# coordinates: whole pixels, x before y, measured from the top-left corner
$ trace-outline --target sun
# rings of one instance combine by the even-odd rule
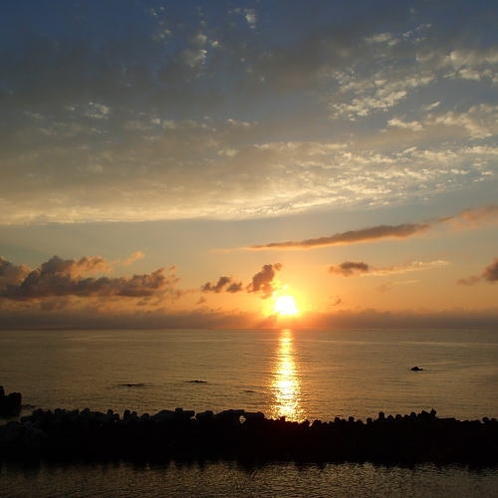
[[[274,314],[281,316],[295,316],[300,312],[293,297],[289,295],[281,295],[276,298],[274,308]]]

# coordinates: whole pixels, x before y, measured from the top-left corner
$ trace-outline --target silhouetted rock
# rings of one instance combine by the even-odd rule
[[[411,369],[411,371],[419,372],[417,371],[423,371],[423,368],[422,368],[418,366],[414,366]]]
[[[7,395],[5,393],[3,386],[0,386],[0,417],[15,417],[19,415],[21,410],[22,402],[22,395],[18,392],[14,392]]]

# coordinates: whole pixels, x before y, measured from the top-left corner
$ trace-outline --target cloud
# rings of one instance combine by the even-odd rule
[[[274,286],[273,281],[275,276],[275,272],[281,270],[282,265],[279,262],[274,264],[266,264],[262,267],[261,271],[254,275],[251,283],[247,288],[248,292],[252,292],[261,293],[264,298],[270,297],[274,291]]]
[[[420,261],[416,260],[407,263],[382,267],[370,267],[369,275],[378,276],[398,274],[404,274],[418,271],[431,270],[448,266],[450,262],[446,260]]]
[[[40,274],[45,276],[58,274],[64,276],[79,277],[85,274],[94,273],[102,273],[110,271],[111,266],[105,259],[99,256],[95,256],[89,257],[85,256],[77,260],[64,260],[54,255],[51,259],[41,265]]]
[[[236,293],[242,290],[242,283],[240,282],[233,282],[227,287],[226,291],[230,293]]]
[[[498,222],[498,205],[491,204],[483,207],[467,209],[460,211],[457,215],[445,217],[440,219],[441,222],[448,222],[459,228],[475,227],[484,222]]]
[[[410,92],[427,86],[433,83],[436,79],[434,75],[427,71],[413,74],[397,74],[393,71],[390,78],[383,72],[375,73],[369,78],[357,81],[355,77],[343,74],[336,76],[341,79],[347,78],[346,84],[341,86],[340,93],[346,93],[352,96],[350,100],[343,99],[340,103],[333,102],[329,104],[332,118],[346,118],[352,121],[366,117],[375,112],[384,112],[406,100]]]
[[[329,272],[347,277],[354,275],[361,275],[380,276],[396,274],[402,274],[430,269],[440,268],[451,264],[447,261],[443,260],[436,260],[427,262],[419,261],[413,261],[408,263],[397,265],[381,267],[374,267],[364,262],[355,262],[347,261],[337,265],[333,265],[329,267]]]
[[[261,3],[256,7],[231,7],[214,1],[199,9],[190,1],[151,7],[141,2],[122,2],[120,13],[131,22],[117,25],[113,8],[91,0],[46,13],[40,3],[25,11],[21,6],[9,8],[0,41],[10,49],[0,53],[2,72],[2,170],[0,224],[61,222],[134,221],[203,217],[230,219],[287,215],[319,207],[386,206],[483,185],[496,166],[497,107],[489,99],[498,84],[497,51],[491,22],[483,23],[484,7],[469,7],[464,14],[443,6],[449,20],[465,16],[466,33],[448,32],[433,20],[442,14],[430,3],[411,12],[404,1],[389,7],[389,20],[373,2],[358,9],[353,2],[338,9],[330,2],[299,3],[277,2],[277,8]],[[418,150],[404,155],[407,141]],[[435,140],[433,133],[446,133],[445,140]],[[45,15],[48,21],[42,26],[38,20]],[[303,133],[303,118],[310,124]],[[255,121],[255,126],[234,126]],[[374,21],[382,18],[382,30]],[[383,148],[371,145],[383,140]]]
[[[254,275],[251,283],[249,289],[250,292],[256,292],[263,291],[264,294],[271,294],[273,290],[271,286],[275,273],[273,265],[267,264],[263,266],[261,271]]]
[[[64,260],[54,255],[51,259],[43,263],[39,269],[32,271],[27,265],[15,265],[5,259],[0,257],[0,289],[6,290],[7,289],[14,294],[29,285],[29,282],[33,283],[37,278],[41,286],[41,280],[56,279],[64,279],[68,281],[78,279],[84,275],[99,273],[110,271],[112,265],[103,258],[99,256],[83,257],[78,260]]]
[[[368,264],[363,262],[355,262],[347,261],[335,266],[330,266],[329,271],[332,273],[338,274],[344,276],[350,276],[354,274],[366,273],[369,272],[370,268]]]
[[[317,248],[327,246],[353,244],[392,238],[397,238],[401,239],[425,233],[438,224],[452,223],[455,226],[474,227],[483,222],[493,221],[498,221],[498,205],[491,204],[483,207],[463,210],[455,215],[443,217],[438,219],[415,223],[409,223],[397,225],[380,225],[361,229],[342,232],[327,236],[297,241],[273,242],[265,244],[255,245],[243,248],[249,250],[306,249]]]
[[[345,244],[352,244],[389,238],[405,238],[423,233],[432,226],[428,223],[421,223],[417,224],[382,225],[356,230],[349,231],[318,238],[308,239],[300,241],[274,242],[262,245],[257,245],[251,246],[247,249],[261,250],[270,249],[304,249]]]
[[[481,279],[479,276],[475,275],[467,277],[458,280],[457,283],[461,285],[465,285],[470,286],[478,283]]]
[[[498,281],[498,258],[496,258],[490,265],[485,268],[483,273],[482,276],[483,279],[489,282],[494,282]]]
[[[201,292],[208,292],[219,293],[223,292],[236,293],[245,290],[250,293],[258,293],[264,298],[270,297],[273,293],[275,291],[274,280],[276,272],[281,270],[282,266],[279,262],[274,264],[265,264],[260,271],[253,276],[251,282],[244,287],[242,282],[234,280],[232,277],[222,276],[215,283],[207,282],[201,288]]]
[[[206,48],[206,44],[208,40],[205,34],[199,33],[192,37],[189,44],[189,47],[182,52],[181,57],[182,62],[193,69],[201,70],[206,61],[208,52]]]
[[[101,257],[84,257],[78,260],[64,260],[55,256],[38,267],[13,279],[3,285],[0,291],[0,298],[23,301],[37,300],[53,297],[66,297],[73,296],[81,298],[97,297],[102,298],[118,297],[135,298],[148,298],[153,296],[166,295],[170,297],[178,297],[180,291],[174,288],[178,280],[172,269],[161,268],[149,274],[135,275],[128,277],[112,277],[102,276],[97,278],[85,276],[90,273],[107,271],[111,268],[109,263]],[[2,261],[1,268],[11,268],[10,263]]]
[[[255,29],[257,21],[257,17],[255,9],[244,9],[245,18],[248,24],[251,29]]]
[[[141,251],[135,251],[126,259],[120,263],[124,266],[128,266],[132,264],[136,261],[141,259],[145,257],[145,254]]]
[[[338,296],[332,296],[334,297],[330,297],[329,303],[327,307],[327,308],[331,308],[339,305],[342,304],[342,298],[341,298]]]
[[[420,140],[422,136],[420,133],[426,131],[426,136],[433,135],[458,137],[462,139],[468,139],[470,142],[495,136],[498,131],[497,118],[498,120],[498,106],[483,104],[479,104],[458,112],[451,110],[443,112],[431,112],[421,116],[417,119],[407,120],[401,117],[396,117],[390,118],[387,122],[387,126],[390,132],[393,128],[419,133],[418,139],[413,133],[409,136],[415,140]]]
[[[486,266],[480,276],[474,275],[464,278],[458,280],[457,283],[463,285],[468,285],[468,286],[476,284],[483,280],[490,283],[498,282],[498,258],[495,258],[493,262]]]
[[[219,293],[224,291],[231,293],[236,293],[243,290],[243,286],[241,282],[236,282],[230,277],[225,276],[221,276],[215,284],[208,282],[201,287],[202,292],[210,292]]]
[[[388,127],[396,127],[398,128],[410,130],[414,132],[422,131],[423,130],[423,126],[420,122],[416,121],[409,121],[411,122],[403,121],[398,118],[393,118],[388,120]]]
[[[357,45],[356,57],[347,58],[342,65],[331,66],[328,75],[332,90],[325,98],[333,119],[345,118],[355,122],[375,113],[386,112],[393,108],[409,108],[403,103],[418,93],[437,95],[440,100],[448,101],[440,91],[448,86],[448,80],[457,80],[491,88],[498,83],[498,73],[496,63],[498,51],[494,45],[470,49],[466,47],[469,41],[453,33],[435,33],[435,23],[420,23],[415,29],[402,32],[382,32],[367,36]],[[487,136],[476,130],[481,126],[476,122],[462,121],[452,112],[444,114],[442,125],[455,125],[467,128],[473,138]],[[399,126],[417,131],[421,129],[415,120],[404,123],[391,120],[391,126]],[[467,12],[467,19],[479,17],[483,13],[476,11],[472,13]],[[391,64],[395,61],[399,61],[400,55],[405,61],[401,64]],[[447,49],[453,45],[460,48],[450,51]],[[367,64],[368,57],[377,63]],[[417,107],[411,106],[412,112]],[[435,87],[440,84],[441,89]]]
[[[0,256],[0,290],[10,285],[16,285],[23,280],[30,271],[29,267],[22,265],[15,265],[7,260]]]

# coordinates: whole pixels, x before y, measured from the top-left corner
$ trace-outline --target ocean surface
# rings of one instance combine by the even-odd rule
[[[311,331],[283,329],[277,330],[228,331],[208,330],[0,331],[0,383],[7,392],[19,391],[23,394],[24,414],[38,407],[124,411],[130,409],[142,414],[180,407],[197,411],[237,408],[263,412],[269,417],[285,416],[288,420],[332,420],[336,417],[375,418],[380,411],[393,415],[435,409],[438,416],[471,419],[498,417],[498,330],[403,330]],[[461,467],[421,465],[410,468],[376,466],[369,464],[338,464],[297,466],[291,463],[276,463],[255,468],[243,468],[235,463],[217,462],[203,465],[176,464],[138,467],[130,464],[20,467],[8,465],[0,466],[0,496],[405,496],[498,496],[498,469],[470,469]],[[416,365],[423,369],[418,372],[410,371]]]

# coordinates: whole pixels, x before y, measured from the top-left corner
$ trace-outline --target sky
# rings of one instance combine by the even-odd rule
[[[4,0],[0,28],[0,328],[118,328],[122,327],[249,328],[291,326],[305,328],[381,327],[496,327],[498,323],[498,9],[496,1],[290,1]],[[282,296],[293,299],[299,313],[291,317],[281,313]]]

